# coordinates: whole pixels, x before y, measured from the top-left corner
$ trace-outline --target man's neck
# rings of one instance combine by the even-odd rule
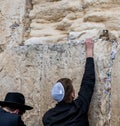
[[[19,113],[19,109],[14,109],[16,110],[12,111],[7,107],[3,107],[2,109],[7,112],[17,114]]]

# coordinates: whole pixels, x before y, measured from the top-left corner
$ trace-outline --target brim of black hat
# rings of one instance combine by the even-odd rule
[[[7,106],[11,105],[12,107],[12,105],[19,108],[20,109],[29,110],[33,109],[33,107],[26,105],[16,103],[12,102],[10,102],[0,101],[0,106],[4,106],[9,105]]]

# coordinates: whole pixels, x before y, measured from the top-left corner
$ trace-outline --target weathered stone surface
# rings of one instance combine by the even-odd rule
[[[120,83],[120,74],[119,70],[120,64],[120,55],[119,57],[120,53],[120,50],[118,50],[118,53],[117,53],[115,61],[113,67],[112,77],[112,81],[111,88],[112,86],[111,90],[112,88],[112,94],[111,92],[112,97],[111,102],[111,106],[112,112],[111,110],[112,114],[111,112],[112,116],[111,121],[111,126],[116,125],[114,126],[119,126],[120,124],[120,109],[119,111],[120,103],[120,99],[119,101],[120,97],[119,92],[120,86],[119,81]]]
[[[1,6],[0,7],[0,61],[0,87],[1,91],[0,98],[1,100],[8,91],[19,91],[24,93],[26,97],[27,103],[33,106],[34,110],[26,113],[24,117],[25,122],[29,126],[37,126],[42,125],[42,116],[46,110],[54,106],[55,102],[51,99],[50,92],[52,86],[59,78],[63,77],[68,77],[72,79],[76,90],[76,95],[79,88],[83,73],[84,69],[85,59],[85,51],[84,42],[86,38],[92,37],[95,43],[94,52],[96,71],[96,83],[94,95],[91,104],[89,114],[90,126],[119,126],[120,124],[119,109],[120,105],[119,100],[120,95],[119,94],[119,53],[120,48],[119,44],[120,36],[120,14],[118,10],[120,10],[120,0],[68,0],[17,0],[13,1],[5,0],[0,2]]]

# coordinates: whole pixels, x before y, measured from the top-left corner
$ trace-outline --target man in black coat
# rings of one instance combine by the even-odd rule
[[[7,94],[4,101],[0,101],[0,107],[1,105],[0,112],[0,126],[26,126],[22,120],[21,117],[25,112],[26,110],[30,110],[33,109],[31,106],[25,105],[25,99],[23,94],[16,92],[11,92],[7,93]]]
[[[73,87],[72,82],[69,78],[63,78],[59,79],[53,87],[52,90],[52,95],[53,99],[57,101],[56,107],[52,108],[45,113],[43,117],[43,122],[44,126],[89,126],[88,117],[88,111],[91,100],[93,94],[95,82],[95,72],[93,54],[93,45],[94,47],[93,40],[91,39],[86,39],[85,43],[86,47],[86,59],[85,70],[82,81],[81,86],[81,87],[78,93],[78,97],[74,100],[75,96],[75,92]]]

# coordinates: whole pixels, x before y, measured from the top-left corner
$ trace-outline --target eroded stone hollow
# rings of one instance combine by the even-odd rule
[[[52,85],[61,77],[68,77],[72,79],[76,90],[76,95],[79,88],[83,73],[84,69],[85,61],[85,47],[84,42],[86,38],[93,38],[95,44],[94,49],[94,53],[96,72],[96,82],[95,91],[92,100],[89,112],[89,116],[90,126],[119,126],[120,124],[119,109],[120,105],[119,100],[120,95],[119,94],[119,64],[120,62],[119,57],[119,53],[120,45],[119,47],[120,33],[120,14],[118,10],[120,9],[120,0],[106,0],[108,1],[100,0],[52,0],[17,0],[13,1],[5,0],[0,2],[1,6],[0,7],[0,62],[0,87],[1,91],[0,95],[0,99],[3,99],[5,94],[9,91],[19,91],[25,94],[26,100],[30,105],[35,108],[31,112],[27,112],[24,116],[25,123],[29,126],[37,126],[42,125],[42,116],[46,110],[54,106],[55,102],[51,98],[50,93]]]

